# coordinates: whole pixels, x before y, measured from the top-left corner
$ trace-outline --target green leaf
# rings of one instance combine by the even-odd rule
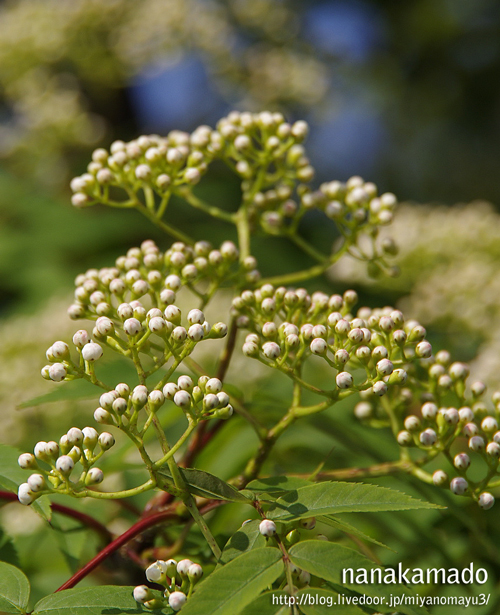
[[[256,548],[266,547],[266,539],[259,531],[260,520],[252,520],[241,527],[229,540],[223,550],[220,562],[224,565],[246,552]]]
[[[267,587],[279,577],[283,570],[282,553],[276,548],[265,547],[246,552],[213,573],[198,586],[194,594],[182,609],[183,615],[236,615],[240,612]]]
[[[441,508],[436,505],[415,499],[408,495],[394,490],[368,484],[339,482],[326,482],[303,487],[285,494],[273,503],[270,509],[266,514],[268,518],[286,521],[299,518],[304,518],[350,512],[370,512],[404,510],[424,508]]]
[[[260,615],[292,615],[291,607],[285,605],[285,597],[289,597],[288,593],[284,591],[274,591],[272,592],[266,592],[262,594],[255,600],[250,603],[241,613],[241,615],[254,615],[257,613]]]
[[[191,493],[195,495],[210,499],[216,499],[235,502],[245,503],[251,505],[252,501],[239,492],[236,488],[219,478],[207,472],[191,468],[179,468],[180,471]],[[172,481],[172,477],[167,468],[162,468],[158,473]]]
[[[25,482],[29,475],[27,471],[20,468],[18,464],[18,459],[20,452],[15,448],[4,444],[0,444],[0,486],[9,491],[16,493],[20,484]],[[50,502],[46,496],[42,496],[30,505],[41,517],[49,522],[51,518]]]
[[[22,571],[14,566],[4,562],[0,562],[0,612],[9,614],[14,613],[18,614],[20,613],[24,614],[27,608],[30,591],[29,581]]]
[[[394,550],[389,547],[366,534],[354,526],[344,521],[332,516],[322,516],[317,519],[325,524],[337,529],[345,533],[350,534],[377,545],[385,548],[394,552]]]
[[[348,605],[336,602],[339,600],[337,593],[325,589],[308,587],[299,591],[296,595],[297,603],[300,604],[300,608],[304,615],[332,615],[333,612],[336,615],[365,615],[365,611],[352,604]]]
[[[403,585],[397,584],[371,583],[370,570],[381,570],[383,579],[385,570],[354,550],[335,543],[311,540],[298,543],[289,550],[289,554],[293,563],[313,575],[325,580],[369,596],[384,597],[386,604],[376,606],[377,610],[384,612],[393,611],[395,607],[389,607],[391,595],[413,597],[414,593]],[[358,569],[366,570],[368,583],[350,583],[350,575],[346,573],[346,582],[343,581],[343,572],[347,569],[354,569],[354,579]],[[427,613],[426,609],[415,606],[402,606],[397,609],[402,613],[409,615],[420,615]]]
[[[257,493],[264,493],[273,496],[278,496],[282,495],[286,492],[296,490],[302,487],[314,484],[304,479],[296,477],[280,476],[275,476],[266,478],[258,479],[252,481],[246,486],[246,490],[253,491]]]
[[[122,614],[131,615],[151,613],[136,602],[132,594],[134,587],[101,586],[99,587],[75,588],[51,594],[42,599],[36,604],[32,615],[104,615],[109,614],[118,615]],[[173,612],[170,608],[155,611],[158,615]]]
[[[0,561],[9,563],[15,566],[19,567],[19,559],[17,551],[10,537],[6,535],[4,531],[0,527]]]

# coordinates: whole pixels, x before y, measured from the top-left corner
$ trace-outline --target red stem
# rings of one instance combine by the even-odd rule
[[[56,503],[51,503],[51,507],[53,511],[75,519],[79,521],[83,524],[94,530],[104,538],[106,542],[110,542],[113,537],[111,533],[104,525],[92,517],[84,513]],[[8,491],[0,491],[0,499],[5,500],[18,502],[18,498],[16,494]]]
[[[115,551],[147,529],[170,518],[180,518],[175,510],[180,501],[171,505],[170,509],[159,512],[153,514],[140,520],[125,532],[114,540],[102,550],[82,568],[60,587],[55,591],[57,592],[72,588]],[[223,501],[211,501],[199,510],[202,515],[219,506],[226,503]]]

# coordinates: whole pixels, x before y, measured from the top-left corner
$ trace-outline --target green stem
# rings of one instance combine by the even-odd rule
[[[162,458],[153,463],[152,467],[154,470],[158,469],[173,456],[186,440],[195,428],[196,424],[192,421],[190,421],[188,427],[177,442],[172,447]]]
[[[178,188],[177,193],[192,206],[199,210],[200,210],[213,217],[229,223],[235,224],[236,220],[235,214],[228,213],[215,206],[208,204],[193,194],[190,188]]]

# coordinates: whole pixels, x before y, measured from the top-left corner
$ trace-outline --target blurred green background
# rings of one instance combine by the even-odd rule
[[[173,129],[191,130],[203,123],[213,124],[231,109],[280,110],[291,120],[306,119],[312,128],[306,145],[319,182],[359,175],[403,199],[432,205],[404,207],[390,232],[402,246],[399,279],[371,281],[353,264],[342,264],[312,287],[337,292],[354,285],[366,305],[404,304],[406,315],[420,317],[436,347],[452,348],[457,359],[473,360],[473,374],[500,385],[499,217],[496,211],[500,199],[500,4],[494,0],[330,0],[301,2],[289,0],[75,0],[66,3],[59,0],[0,2],[0,399],[5,424],[1,440],[29,450],[35,429],[40,440],[56,426],[85,420],[93,400],[48,398],[51,403],[16,411],[21,403],[56,389],[39,378],[46,348],[57,338],[66,339],[76,327],[65,316],[75,275],[89,267],[107,266],[130,247],[152,237],[165,247],[163,236],[137,213],[95,207],[78,211],[69,204],[69,179],[84,172],[93,148],[146,133],[164,134]],[[413,565],[483,562],[495,580],[500,570],[496,509],[486,512],[416,483],[410,488],[407,478],[382,482],[451,505],[449,514],[372,516],[358,520],[365,531],[387,542],[400,553],[384,555],[386,564],[403,559]],[[302,434],[284,440],[279,457],[308,472],[330,451],[334,434],[336,468],[364,465],[392,457],[394,444],[387,435],[354,425],[349,404],[332,414],[318,417]],[[49,572],[40,566],[47,552],[57,554],[67,535],[64,530],[40,541],[38,532],[26,532],[9,506],[2,517],[34,582],[37,595],[50,591],[68,576],[68,568],[88,556],[94,546],[80,539],[63,548]],[[206,468],[229,478],[255,444],[237,421],[201,460]],[[300,255],[281,241],[279,254],[270,241],[257,243],[261,269],[299,265]],[[238,198],[238,184],[224,169],[215,170],[207,187],[207,197],[224,203]],[[226,229],[207,225],[191,210],[175,209],[178,226],[189,225],[195,237],[222,240]],[[281,407],[279,387],[258,376],[263,407]],[[217,448],[230,442],[235,460],[222,471]],[[329,242],[312,216],[305,231],[319,242]],[[221,511],[216,522],[221,533],[227,532],[231,512]],[[102,517],[127,524],[115,508]],[[498,613],[498,598],[482,613]],[[459,207],[455,205],[477,200],[491,202]]]

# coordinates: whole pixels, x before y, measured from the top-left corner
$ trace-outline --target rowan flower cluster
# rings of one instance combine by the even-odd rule
[[[192,593],[196,584],[203,575],[203,567],[186,558],[178,562],[174,559],[165,560],[157,560],[148,567],[145,572],[148,581],[165,588],[162,596],[155,595],[147,585],[138,586],[134,588],[133,595],[135,600],[149,609],[159,609],[168,606],[175,612],[180,611]]]
[[[119,321],[131,312],[125,305],[132,306],[132,310],[138,313],[134,316],[144,323],[144,311],[147,307],[164,309],[174,304],[177,292],[186,286],[197,297],[205,297],[207,301],[220,286],[243,280],[254,283],[260,277],[254,257],[249,257],[242,262],[238,262],[239,253],[234,243],[230,241],[223,242],[219,249],[213,249],[209,242],[199,241],[192,247],[181,242],[176,242],[163,254],[152,240],[147,240],[141,244],[140,248],[131,248],[126,255],[118,257],[114,267],[90,270],[78,276],[75,281],[75,302],[70,306],[68,313],[71,319],[106,317]],[[177,310],[173,307],[168,310],[173,314]]]
[[[85,494],[87,487],[99,484],[103,481],[104,477],[103,471],[94,464],[116,443],[113,435],[107,432],[98,433],[93,427],[86,427],[81,430],[77,427],[73,427],[60,438],[59,442],[51,441],[39,441],[34,448],[34,453],[22,453],[17,461],[20,467],[27,470],[34,471],[28,478],[26,483],[21,484],[18,491],[18,497],[20,502],[25,505],[29,505],[37,498],[45,494]],[[82,466],[79,476],[72,480],[70,477],[78,463]]]

